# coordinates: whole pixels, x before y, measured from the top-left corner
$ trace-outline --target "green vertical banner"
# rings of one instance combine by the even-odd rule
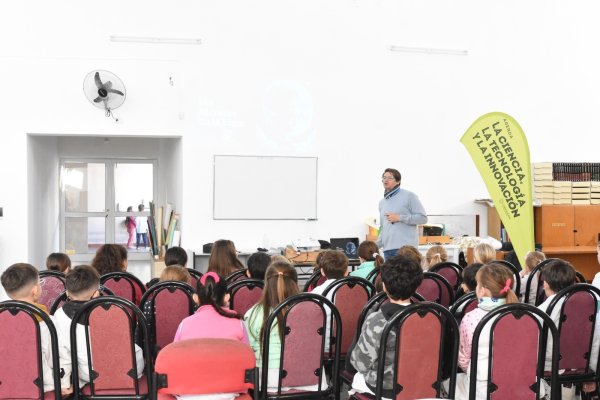
[[[467,149],[487,187],[488,191],[503,224],[512,242],[515,252],[522,263],[526,253],[534,250],[534,228],[530,155],[527,141],[522,129],[515,119],[505,113],[493,112],[482,116],[473,123],[461,138],[461,142]]]

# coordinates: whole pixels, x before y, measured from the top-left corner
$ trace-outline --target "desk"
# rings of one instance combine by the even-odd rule
[[[446,250],[448,254],[448,261],[458,264],[459,259],[460,247],[461,246],[455,245],[442,245]],[[433,245],[419,245],[418,248],[419,252],[425,257],[425,256],[427,252]]]
[[[592,281],[596,273],[600,272],[600,268],[597,256],[597,246],[557,246],[555,247],[543,247],[542,250],[547,258],[559,258],[568,261],[574,266],[576,270],[583,274],[588,282]]]

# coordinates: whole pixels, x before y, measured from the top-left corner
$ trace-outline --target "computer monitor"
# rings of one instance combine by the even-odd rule
[[[331,238],[330,241],[331,245],[331,249],[343,251],[346,256],[350,259],[358,259],[358,252],[359,238]]]

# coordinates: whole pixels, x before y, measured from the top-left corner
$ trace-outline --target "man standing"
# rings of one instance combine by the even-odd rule
[[[382,176],[382,182],[385,190],[384,197],[379,203],[380,219],[381,227],[377,243],[384,251],[384,257],[386,260],[391,257],[396,255],[398,249],[404,245],[410,245],[418,248],[418,234],[417,225],[427,223],[427,215],[419,199],[414,193],[400,188],[401,176],[400,171],[390,168],[386,168]]]

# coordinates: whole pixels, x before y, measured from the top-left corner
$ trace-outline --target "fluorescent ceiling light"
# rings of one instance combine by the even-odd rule
[[[426,48],[418,47],[414,47],[398,46],[392,45],[390,47],[390,51],[398,52],[415,53],[428,54],[447,55],[468,56],[468,50],[444,49]]]
[[[153,37],[146,37],[124,36],[120,36],[110,35],[110,42],[120,42],[139,43],[162,44],[180,44],[201,45],[201,38],[175,38]]]

